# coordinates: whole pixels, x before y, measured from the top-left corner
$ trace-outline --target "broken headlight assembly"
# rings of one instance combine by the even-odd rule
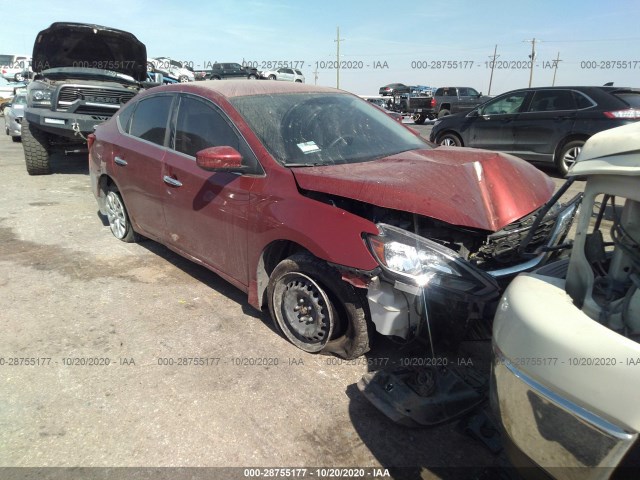
[[[488,275],[472,266],[456,252],[436,242],[391,225],[381,223],[377,224],[380,234],[367,236],[368,245],[374,256],[384,271],[397,281],[420,287],[433,286],[469,293],[479,293],[488,288],[493,290],[497,289],[496,282]]]

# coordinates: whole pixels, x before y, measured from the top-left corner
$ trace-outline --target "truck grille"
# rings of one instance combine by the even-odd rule
[[[116,90],[101,88],[96,88],[73,86],[64,86],[59,90],[57,105],[57,110],[67,110],[72,103],[78,100],[95,104],[102,104],[111,106],[111,108],[101,113],[111,112],[112,115],[116,110],[112,107],[122,105],[129,101],[134,96],[136,92],[124,90]]]

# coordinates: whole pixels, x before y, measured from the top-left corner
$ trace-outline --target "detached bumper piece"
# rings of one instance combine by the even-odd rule
[[[408,427],[427,427],[445,423],[470,412],[484,402],[488,389],[488,378],[469,367],[457,369],[449,368],[421,367],[419,368],[401,368],[393,370],[382,370],[366,374],[357,384],[360,391],[371,403],[394,422]]]

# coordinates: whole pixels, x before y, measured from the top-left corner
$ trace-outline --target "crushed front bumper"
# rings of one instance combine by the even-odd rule
[[[470,268],[474,270],[484,287],[470,291],[459,288],[457,282],[449,280],[438,284],[430,283],[425,286],[412,285],[404,278],[396,277],[390,272],[384,270],[369,283],[367,297],[372,320],[378,332],[388,336],[395,336],[406,339],[418,336],[428,327],[433,336],[454,345],[465,336],[478,339],[490,337],[492,321],[498,301],[502,292],[504,283],[522,272],[530,271],[541,266],[551,258],[554,253],[553,249],[563,242],[571,226],[580,204],[581,196],[577,196],[560,208],[555,217],[555,222],[547,235],[546,240],[536,252],[531,254],[520,263],[485,271],[469,264]],[[512,234],[526,235],[526,228]]]

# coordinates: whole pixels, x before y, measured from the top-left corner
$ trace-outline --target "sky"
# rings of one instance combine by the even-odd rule
[[[376,95],[380,86],[395,82],[411,85],[446,86],[469,86],[490,95],[528,86],[530,78],[529,57],[532,51],[532,39],[536,39],[532,86],[551,85],[556,73],[555,85],[600,85],[610,81],[619,86],[640,86],[640,3],[636,0],[560,0],[550,1],[462,0],[401,2],[372,0],[208,0],[112,0],[108,2],[73,0],[0,0],[0,11],[5,12],[0,43],[0,54],[30,54],[37,33],[57,21],[92,23],[129,31],[145,44],[149,57],[164,56],[191,62],[197,70],[215,62],[252,62],[259,70],[287,62],[301,69],[308,83],[337,87],[336,60],[340,60],[340,88],[362,95]],[[497,56],[491,80],[491,61],[497,45]],[[340,30],[340,57],[337,57],[337,26]]]

